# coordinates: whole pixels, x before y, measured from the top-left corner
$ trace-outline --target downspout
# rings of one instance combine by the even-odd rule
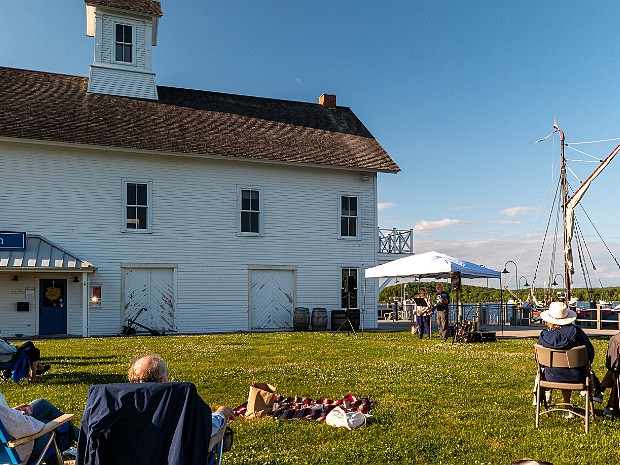
[[[82,337],[88,337],[89,333],[88,328],[89,324],[89,303],[88,288],[89,284],[88,279],[88,273],[83,272],[81,282],[82,280]]]

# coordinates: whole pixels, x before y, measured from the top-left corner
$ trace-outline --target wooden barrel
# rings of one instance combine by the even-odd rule
[[[360,310],[358,309],[350,309],[348,310],[349,316],[349,318],[353,327],[356,331],[359,330],[360,326]]]
[[[309,309],[305,307],[297,307],[294,309],[293,320],[293,329],[296,331],[308,331],[309,323]]]
[[[313,331],[327,331],[327,310],[324,308],[313,308],[312,312],[311,323]]]
[[[332,330],[336,331],[346,320],[346,311],[344,310],[333,310],[331,313],[331,326]],[[345,328],[343,327],[343,329],[347,329]]]

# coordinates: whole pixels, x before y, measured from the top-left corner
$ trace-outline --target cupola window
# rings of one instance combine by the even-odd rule
[[[121,24],[116,24],[115,35],[115,58],[116,62],[133,63],[133,28],[131,25]]]

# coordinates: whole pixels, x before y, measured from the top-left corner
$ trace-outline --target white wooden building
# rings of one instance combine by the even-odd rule
[[[156,86],[150,58],[161,13],[160,3],[149,0],[86,0],[87,31],[95,40],[95,59],[88,78],[0,67],[0,332],[1,336],[59,334],[84,336],[119,334],[127,320],[144,308],[137,321],[145,326],[167,332],[191,333],[291,329],[294,307],[361,308],[363,269],[378,264],[377,172],[397,173],[399,168],[349,108],[337,106],[335,96],[323,95],[316,104]],[[377,327],[376,285],[368,287],[363,320],[366,327]]]

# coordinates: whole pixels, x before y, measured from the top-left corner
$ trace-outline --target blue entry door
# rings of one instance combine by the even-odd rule
[[[63,279],[40,279],[39,320],[39,334],[43,335],[54,334],[67,334],[67,300],[66,296],[67,286],[67,281]]]

